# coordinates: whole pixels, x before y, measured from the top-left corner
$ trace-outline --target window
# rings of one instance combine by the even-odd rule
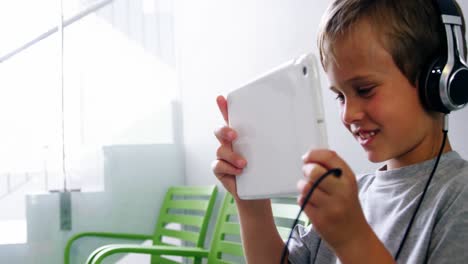
[[[0,211],[4,212],[15,203],[15,210],[9,210],[8,215],[0,216],[0,220],[25,218],[24,195],[33,192],[79,189],[83,191],[105,190],[103,176],[104,170],[103,147],[108,145],[172,143],[173,137],[174,103],[178,97],[174,48],[172,1],[153,0],[63,0],[62,10],[56,0],[38,1],[10,0],[0,2],[0,32],[3,37],[0,46],[0,57],[4,59],[0,64],[0,120],[2,127],[0,134]],[[54,30],[59,23],[61,9],[64,21],[63,38]],[[26,43],[31,44],[24,49]]]

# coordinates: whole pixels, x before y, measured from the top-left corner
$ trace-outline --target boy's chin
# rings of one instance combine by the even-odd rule
[[[387,160],[387,157],[384,157],[384,155],[378,153],[373,151],[366,151],[367,155],[369,161],[373,163],[379,163],[383,162]]]

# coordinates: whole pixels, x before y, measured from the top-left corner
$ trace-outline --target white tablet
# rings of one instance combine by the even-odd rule
[[[296,186],[298,180],[302,178],[302,156],[311,148],[318,148],[327,147],[326,130],[317,61],[313,55],[307,54],[280,66],[228,94],[227,98],[228,104],[229,125],[238,132],[238,137],[233,143],[233,149],[247,159],[248,164],[236,181],[238,194],[241,199],[253,199],[268,198],[297,195],[298,193]]]

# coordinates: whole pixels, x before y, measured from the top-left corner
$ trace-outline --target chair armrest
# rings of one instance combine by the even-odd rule
[[[65,248],[64,257],[64,262],[65,264],[69,264],[70,262],[70,254],[72,243],[77,240],[83,237],[91,237],[114,238],[120,239],[137,240],[143,240],[152,239],[153,237],[152,235],[136,234],[122,233],[100,232],[85,232],[83,233],[79,233],[74,235],[68,240]]]
[[[107,245],[97,249],[89,256],[86,263],[89,264],[100,264],[104,258],[114,254],[123,253],[152,254],[150,255],[167,255],[189,257],[194,257],[199,258],[208,257],[209,252],[208,250],[196,247],[165,246],[153,246],[137,245],[125,244],[119,245]]]

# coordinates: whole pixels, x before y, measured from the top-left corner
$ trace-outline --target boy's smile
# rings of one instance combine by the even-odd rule
[[[367,130],[360,128],[353,124],[351,124],[349,128],[352,133],[361,145],[365,148],[370,145],[373,140],[377,135],[379,133],[379,129],[369,130],[368,128]]]
[[[342,37],[338,38],[332,45],[335,59],[327,58],[325,68],[332,89],[337,95],[341,110],[341,119],[346,128],[350,131],[368,154],[368,159],[373,162],[387,161],[387,169],[396,168],[412,164],[435,157],[442,138],[440,116],[428,113],[423,107],[419,100],[417,87],[410,83],[394,62],[392,56],[383,46],[383,39],[378,39],[371,26],[367,21],[361,21]],[[444,152],[451,149],[449,144]]]

